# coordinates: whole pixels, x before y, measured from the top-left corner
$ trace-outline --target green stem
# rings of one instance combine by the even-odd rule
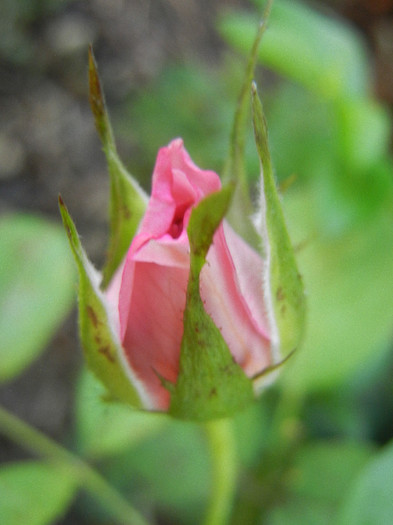
[[[221,419],[209,422],[205,424],[205,428],[210,448],[212,467],[212,481],[210,501],[204,525],[223,525],[228,523],[230,517],[236,485],[237,469],[237,463],[236,446],[232,420],[226,419]]]
[[[0,431],[10,439],[14,441],[24,448],[29,450],[35,454],[53,462],[64,464],[73,472],[80,485],[99,501],[112,515],[121,525],[148,525],[147,521],[131,506],[123,498],[102,476],[89,465],[81,459],[12,414],[0,406]]]

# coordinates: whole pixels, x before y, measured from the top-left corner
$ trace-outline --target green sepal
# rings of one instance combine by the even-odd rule
[[[251,380],[247,377],[242,369],[234,360],[227,345],[222,336],[220,331],[204,308],[199,289],[200,273],[205,262],[207,253],[213,241],[213,236],[228,209],[234,189],[233,184],[229,184],[220,191],[208,196],[192,211],[187,231],[190,244],[190,272],[184,316],[184,331],[181,348],[179,374],[175,385],[164,384],[171,392],[170,414],[178,418],[200,421],[229,416],[251,402],[254,398]]]
[[[303,283],[297,267],[293,249],[286,226],[282,208],[274,179],[272,166],[268,143],[268,134],[261,101],[258,96],[256,85],[252,83],[252,99],[253,119],[255,139],[262,170],[261,206],[257,227],[262,237],[264,255],[267,269],[266,282],[268,286],[266,292],[267,311],[270,315],[272,334],[272,342],[278,346],[280,358],[285,357],[298,347],[304,330],[305,318],[305,300]]]
[[[129,173],[120,159],[117,152],[109,116],[106,108],[105,99],[98,73],[92,49],[90,46],[89,51],[89,98],[92,111],[94,115],[96,127],[100,137],[107,162],[110,178],[110,236],[106,264],[103,270],[103,279],[102,286],[105,288],[126,254],[146,209],[148,197],[135,180]]]
[[[126,365],[122,363],[122,348],[112,327],[110,317],[105,304],[105,299],[99,287],[100,276],[88,259],[83,249],[75,226],[61,197],[59,197],[59,205],[64,225],[79,272],[79,326],[81,339],[87,364],[90,369],[105,386],[114,399],[127,403],[136,408],[142,407],[141,398],[134,385],[131,370],[126,370]]]
[[[230,136],[229,155],[225,167],[223,181],[231,180],[236,181],[236,187],[231,206],[227,215],[227,219],[235,230],[246,242],[255,247],[258,245],[258,236],[252,223],[251,217],[254,211],[254,206],[250,194],[250,185],[245,168],[245,154],[246,132],[248,128],[249,122],[250,87],[252,83],[256,66],[260,44],[267,27],[273,0],[268,0],[265,6],[261,21],[256,32],[248,58],[241,88],[238,99]]]

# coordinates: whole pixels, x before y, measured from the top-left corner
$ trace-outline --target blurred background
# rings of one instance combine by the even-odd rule
[[[104,261],[107,238],[108,176],[88,102],[87,73],[87,44],[93,44],[121,159],[147,190],[158,149],[180,135],[193,160],[201,167],[222,172],[227,153],[232,119],[246,61],[264,3],[258,0],[110,0],[1,0],[0,37],[0,404],[95,464],[154,524],[197,524],[209,490],[209,462],[203,434],[196,426],[146,418],[100,402],[100,388],[83,370],[76,320],[76,276],[57,208],[57,197],[60,192],[74,219],[88,255],[98,268]],[[284,189],[283,203],[307,291],[308,323],[304,344],[286,368],[276,386],[236,421],[241,451],[240,483],[232,523],[257,524],[389,524],[392,515],[393,421],[393,268],[393,178],[392,149],[393,59],[393,2],[389,0],[324,0],[306,2],[275,0],[269,28],[263,40],[256,75],[269,126],[272,154],[278,181]],[[91,499],[66,487],[61,499],[40,523],[77,524],[114,523]],[[0,485],[4,468],[31,456],[0,434]],[[259,171],[250,118],[246,163],[251,182],[258,183]]]

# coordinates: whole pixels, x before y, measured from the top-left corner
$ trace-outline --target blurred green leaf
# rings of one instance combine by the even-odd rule
[[[338,523],[341,525],[386,525],[391,523],[393,514],[393,441],[387,447],[378,454],[362,471],[351,487],[349,496],[343,506]]]
[[[169,419],[164,415],[135,411],[128,406],[118,403],[105,401],[105,390],[92,374],[83,368],[77,387],[76,396],[76,446],[81,454],[91,459],[95,459],[119,453],[134,446],[159,430]]]
[[[393,212],[389,209],[380,212],[367,223],[352,229],[348,233],[332,239],[322,235],[315,227],[315,214],[319,204],[318,189],[313,187],[304,188],[300,191],[286,195],[286,209],[294,240],[307,242],[298,255],[299,268],[303,276],[308,298],[308,315],[305,341],[300,350],[288,364],[285,371],[285,378],[287,386],[301,392],[329,388],[341,382],[373,358],[376,353],[385,351],[390,340],[393,323],[393,283],[392,260],[393,232],[392,226]]]
[[[335,504],[341,501],[348,489],[350,483],[375,452],[369,445],[356,442],[336,441],[325,441],[319,442],[317,441],[306,446],[297,453],[293,466],[290,482],[291,491],[298,497],[308,497]]]
[[[302,525],[306,524],[327,525],[335,522],[335,518],[341,503],[348,492],[350,484],[355,478],[373,454],[372,450],[369,446],[354,442],[314,442],[299,450],[287,475],[287,499],[285,503],[274,509],[270,514],[268,520],[269,525]]]
[[[131,494],[136,504],[143,504],[145,509],[152,508],[152,512],[165,517],[169,523],[182,523],[192,525],[200,522],[201,509],[209,497],[211,479],[210,462],[205,435],[200,425],[168,418],[167,423],[155,432],[145,436],[145,439],[134,443],[130,449],[124,449],[104,463],[105,474],[114,485]],[[269,423],[269,416],[261,402],[252,404],[247,410],[237,413],[234,419],[238,451],[243,468],[253,465],[258,459],[259,454],[267,439]]]
[[[368,71],[364,46],[357,34],[346,25],[338,20],[330,19],[305,5],[293,0],[275,0],[273,7],[268,28],[260,50],[260,58],[261,62],[287,77],[300,83],[309,89],[326,97],[358,96],[366,94],[368,86]],[[248,53],[251,48],[258,16],[235,12],[224,15],[219,24],[220,32],[229,43],[244,53]]]
[[[293,500],[284,504],[281,506],[274,509],[269,515],[266,521],[262,520],[259,525],[281,525],[331,525],[332,521],[331,520],[330,508],[327,506],[318,502],[303,499],[301,500]]]
[[[71,472],[67,471],[65,467],[54,466],[35,461],[26,461],[18,463],[11,463],[4,465],[0,468],[0,515],[2,525],[19,525],[23,524],[36,525],[50,525],[65,512],[75,493],[76,483]]]
[[[393,200],[393,170],[391,161],[387,155],[390,132],[390,124],[387,113],[372,100],[332,101],[327,102],[296,85],[284,84],[267,97],[267,112],[269,119],[269,136],[272,147],[272,155],[278,176],[282,180],[294,174],[296,178],[296,186],[312,183],[316,201],[313,219],[321,232],[336,236],[358,225],[374,219],[376,214]]]
[[[141,158],[141,170],[150,174],[152,163],[159,149],[175,137],[181,136],[184,140],[188,150],[193,152],[193,157],[198,165],[206,166],[219,172],[227,155],[228,137],[233,115],[233,101],[236,96],[235,86],[241,85],[235,82],[234,76],[239,75],[239,71],[235,71],[233,65],[223,79],[217,67],[213,71],[199,64],[193,63],[186,65],[173,65],[165,69],[155,83],[135,99],[130,100],[130,108],[123,123],[125,135],[129,136],[129,121],[133,122],[133,127],[136,131],[138,143],[142,145],[144,154]],[[230,90],[234,91],[231,95],[232,99],[227,95]]]
[[[107,466],[105,472],[112,483],[124,490],[131,491],[135,500],[140,505],[142,501],[146,508],[160,509],[159,513],[167,517],[168,523],[179,523],[194,524],[199,521],[202,506],[208,498],[210,485],[210,464],[205,441],[200,425],[188,422],[178,421],[170,419],[169,424],[164,426],[159,433],[144,440],[131,450],[114,458]]]
[[[292,175],[296,175],[296,185],[315,178],[336,176],[335,166],[337,165],[338,152],[337,141],[337,122],[330,103],[298,85],[290,83],[282,83],[271,92],[267,92],[265,98],[265,106],[269,127],[269,142],[271,146],[271,153],[278,179],[284,180]]]
[[[388,153],[389,147],[391,124],[390,115],[381,106],[371,99],[343,99],[336,102],[336,112],[338,123],[337,129],[339,133],[337,137],[337,142],[340,147],[342,158],[347,168],[353,171],[365,170],[370,168]]]
[[[1,335],[0,354],[0,382],[11,379],[24,370],[45,348],[61,322],[70,310],[74,294],[73,286],[75,277],[73,265],[64,235],[59,227],[40,218],[26,215],[11,215],[3,217],[0,221],[0,331]]]

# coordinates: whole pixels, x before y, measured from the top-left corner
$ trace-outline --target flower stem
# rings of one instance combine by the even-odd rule
[[[24,448],[49,461],[64,464],[73,472],[80,486],[86,490],[102,504],[121,525],[148,525],[147,521],[131,506],[128,503],[101,475],[83,460],[49,438],[0,406],[0,431],[9,438],[17,443]]]
[[[210,501],[204,525],[223,525],[228,523],[232,507],[233,499],[236,486],[237,466],[236,446],[232,420],[228,419],[221,419],[209,422],[205,424],[205,428],[210,448],[212,467],[212,481]]]

